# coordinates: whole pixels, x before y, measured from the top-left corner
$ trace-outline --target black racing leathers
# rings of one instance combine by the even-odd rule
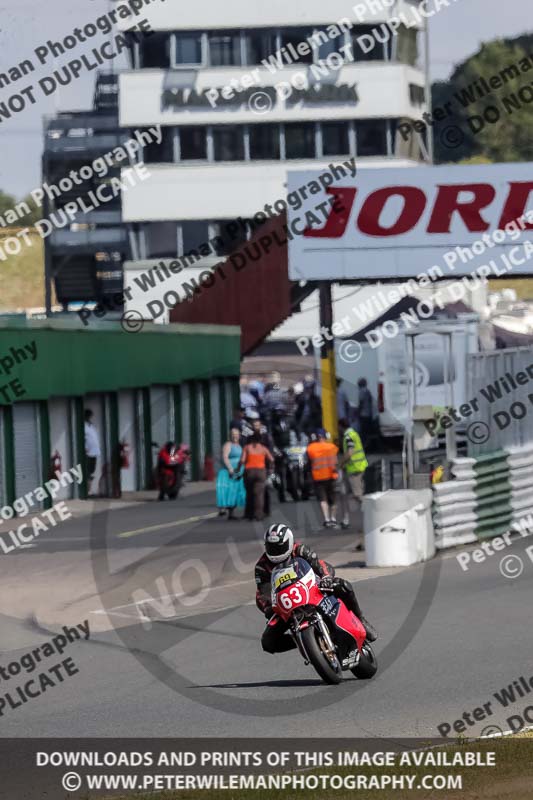
[[[316,553],[302,543],[296,543],[291,554],[292,558],[300,557],[307,561],[315,573],[320,577],[330,576],[332,580],[332,588],[334,596],[343,601],[349,610],[361,619],[362,613],[353,589],[349,582],[341,578],[336,578],[334,568],[326,562],[320,559]],[[263,612],[269,620],[272,616],[271,593],[271,573],[280,564],[273,564],[264,553],[258,561],[255,568],[256,592],[256,604],[259,610]],[[279,653],[294,649],[296,645],[292,637],[285,635],[288,625],[277,616],[274,624],[268,624],[262,636],[261,643],[264,651],[271,653]]]

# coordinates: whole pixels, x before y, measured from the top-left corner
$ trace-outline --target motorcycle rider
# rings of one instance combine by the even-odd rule
[[[348,581],[335,577],[334,568],[319,558],[317,554],[304,544],[294,541],[294,534],[288,526],[282,523],[274,523],[266,530],[264,538],[265,551],[255,565],[256,597],[256,604],[259,610],[264,613],[268,621],[261,640],[263,650],[271,654],[285,652],[295,648],[296,644],[291,636],[285,635],[289,625],[273,613],[271,599],[271,572],[277,567],[292,558],[300,557],[309,563],[314,572],[320,579],[319,587],[331,590],[335,597],[343,601],[347,608],[359,618],[365,628],[369,642],[375,641],[377,637],[376,631],[364,617],[352,587]]]

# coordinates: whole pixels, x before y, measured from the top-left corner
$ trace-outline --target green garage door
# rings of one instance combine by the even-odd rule
[[[220,467],[222,445],[224,440],[222,438],[223,435],[221,425],[221,398],[220,387],[218,379],[212,379],[209,386],[210,396],[211,420],[212,446],[212,454],[216,469]]]
[[[171,398],[169,387],[165,386],[152,386],[150,390],[151,421],[152,427],[152,440],[158,444],[159,448],[163,447],[171,438],[171,422],[170,418]]]
[[[235,401],[234,403],[232,384],[232,380],[228,378],[224,378],[224,385],[226,402],[227,418],[226,425],[228,425],[231,419],[233,419],[235,407]]]
[[[198,479],[202,480],[206,453],[207,427],[209,420],[207,419],[208,411],[206,407],[203,383],[197,382],[195,385],[195,390],[197,394],[197,403],[199,424],[198,433],[198,460],[199,474]]]
[[[0,507],[6,505],[7,501],[6,492],[5,465],[5,439],[6,433],[5,426],[4,409],[0,407]]]
[[[181,442],[188,444],[192,449],[194,446],[192,439],[191,412],[190,406],[191,392],[191,387],[189,383],[183,383],[180,387],[181,427]],[[191,466],[189,463],[187,470],[187,477],[189,481],[191,478]]]
[[[18,403],[13,405],[13,427],[14,449],[15,481],[15,497],[20,497],[29,492],[33,491],[42,484],[40,434],[38,407],[37,403]]]

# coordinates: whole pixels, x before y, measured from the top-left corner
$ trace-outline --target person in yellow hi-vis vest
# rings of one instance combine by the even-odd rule
[[[342,439],[342,455],[340,459],[340,465],[343,471],[345,492],[347,496],[352,495],[356,502],[357,511],[361,510],[364,491],[363,477],[368,464],[360,436],[349,424],[345,418],[339,420],[339,429]],[[342,528],[348,527],[349,522],[348,513],[348,504],[347,501],[344,505],[344,517],[342,521]]]

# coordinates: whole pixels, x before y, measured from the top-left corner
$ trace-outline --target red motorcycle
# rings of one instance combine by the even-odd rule
[[[182,443],[178,448],[173,442],[169,442],[158,452],[158,463],[157,470],[159,493],[159,500],[163,500],[167,496],[171,499],[176,499],[183,485],[186,469],[186,465],[190,460],[190,449],[188,445]]]
[[[373,678],[377,670],[377,659],[370,644],[366,640],[366,632],[360,620],[348,610],[343,602],[332,595],[330,590],[320,588],[316,575],[307,561],[298,557],[273,571],[271,576],[273,616],[268,625],[278,624],[280,618],[289,624],[289,635],[293,636],[306,665],[311,663],[321,678],[328,684],[339,684],[342,680],[342,671],[349,670],[359,679]]]

